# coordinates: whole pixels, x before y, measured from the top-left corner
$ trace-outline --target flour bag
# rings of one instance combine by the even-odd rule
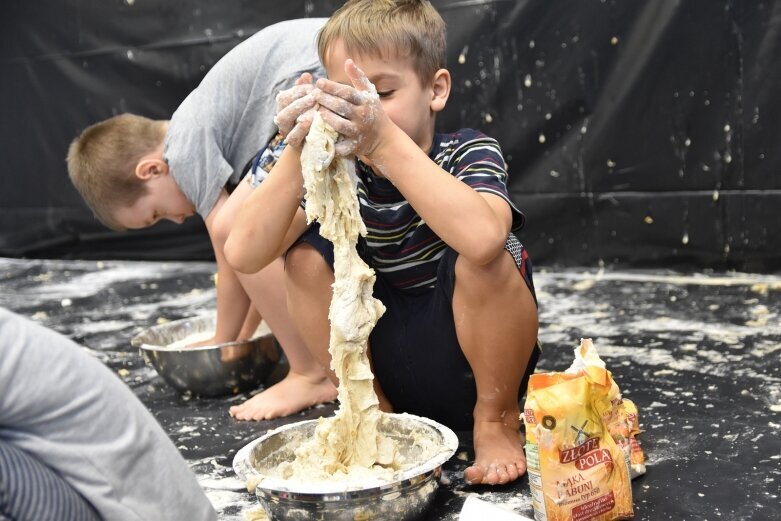
[[[637,473],[645,472],[642,452],[635,440],[637,432],[637,410],[633,404],[628,408],[604,363],[599,357],[590,339],[583,339],[575,352],[575,361],[567,371],[560,373],[542,373],[531,375],[523,415],[526,428],[526,450],[528,473],[536,521],[613,521],[633,518],[630,476],[633,441],[636,452]]]

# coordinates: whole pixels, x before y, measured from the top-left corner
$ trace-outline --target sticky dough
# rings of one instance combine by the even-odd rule
[[[372,297],[375,273],[357,254],[356,245],[359,234],[365,236],[366,228],[360,216],[356,188],[357,181],[353,161],[335,155],[335,144],[338,134],[316,114],[302,152],[301,162],[306,192],[306,212],[308,223],[317,220],[320,224],[320,234],[334,244],[334,284],[329,316],[331,327],[329,346],[332,368],[339,380],[338,395],[340,406],[334,416],[320,420],[313,438],[303,443],[296,451],[296,460],[281,471],[285,478],[307,480],[328,479],[336,474],[365,475],[367,469],[390,474],[400,464],[395,442],[378,432],[378,425],[382,417],[377,396],[373,388],[373,377],[367,353],[368,336],[385,309],[382,302]]]

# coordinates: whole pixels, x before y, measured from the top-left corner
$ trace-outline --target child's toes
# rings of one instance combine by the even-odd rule
[[[504,483],[518,479],[522,475],[517,467],[517,463],[514,462],[506,465],[506,473],[508,477],[508,480],[504,482]]]
[[[474,485],[483,483],[483,480],[485,476],[485,471],[482,467],[477,464],[473,464],[464,471],[464,476],[465,480],[468,485]]]
[[[527,467],[526,461],[524,458],[520,458],[515,461],[515,466],[517,470],[518,474],[518,476],[521,476],[526,473]]]

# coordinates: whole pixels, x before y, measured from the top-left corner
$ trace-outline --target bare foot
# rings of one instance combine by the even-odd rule
[[[228,413],[237,420],[258,420],[271,419],[290,415],[315,405],[335,400],[337,396],[337,391],[334,385],[325,377],[321,380],[313,380],[309,377],[295,373],[289,373],[284,379],[241,404],[230,408]]]
[[[475,462],[464,471],[464,478],[468,485],[487,484],[492,485],[505,484],[517,479],[526,472],[526,459],[523,451],[524,437],[520,432],[519,426],[510,426],[500,421],[476,421],[474,427]]]

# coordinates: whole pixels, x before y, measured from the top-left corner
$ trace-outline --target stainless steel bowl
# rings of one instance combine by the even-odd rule
[[[303,484],[268,476],[267,471],[282,462],[294,460],[294,452],[301,442],[311,439],[318,420],[299,422],[280,427],[253,441],[238,451],[233,461],[234,472],[242,479],[262,477],[255,490],[257,498],[272,521],[305,520],[337,521],[376,520],[410,521],[420,518],[430,506],[438,488],[442,464],[451,458],[458,446],[457,437],[451,429],[429,419],[405,414],[386,414],[379,430],[397,441],[400,452],[408,464],[386,483],[346,485],[337,481]],[[421,441],[413,444],[413,438]]]
[[[215,330],[215,315],[173,321],[146,329],[131,340],[132,346],[139,347],[146,362],[155,368],[165,381],[180,392],[208,396],[234,394],[256,388],[268,377],[281,358],[281,349],[265,322],[261,323],[252,339],[193,348],[166,348],[171,344],[194,334]]]

